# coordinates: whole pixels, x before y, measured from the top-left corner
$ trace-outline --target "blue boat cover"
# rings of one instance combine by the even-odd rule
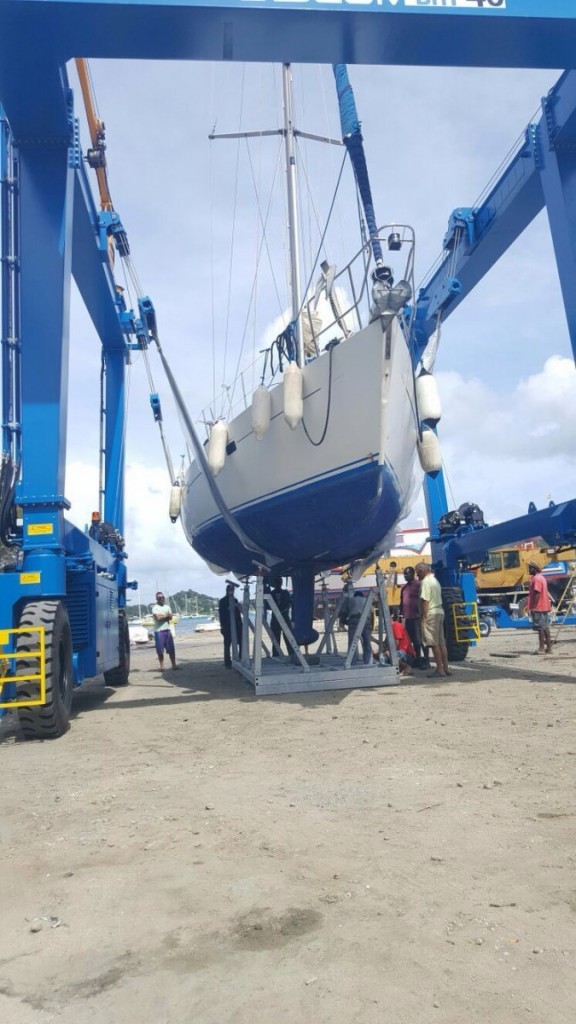
[[[363,144],[360,121],[358,119],[354,95],[348,76],[347,66],[343,64],[334,64],[333,68],[339,103],[341,128],[343,141],[351,160],[363,207],[376,265],[383,264],[382,247],[377,237],[377,226]]]

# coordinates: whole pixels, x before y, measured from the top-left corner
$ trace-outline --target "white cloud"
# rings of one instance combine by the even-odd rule
[[[438,430],[442,448],[449,504],[452,509],[466,501],[475,502],[483,508],[487,521],[493,523],[523,515],[531,501],[543,508],[551,498],[558,503],[576,495],[576,370],[572,360],[555,355],[548,359],[540,372],[519,380],[515,388],[505,395],[477,378],[468,378],[456,372],[439,372],[437,376],[444,411]],[[410,518],[411,522],[424,512],[421,497]]]
[[[126,516],[125,525],[128,577],[139,581],[139,591],[129,593],[129,601],[149,603],[159,587],[169,594],[182,589],[191,589],[216,596],[222,593],[222,581],[213,575],[185,540],[180,522],[171,525],[168,514],[170,484],[166,469],[133,462],[127,466],[125,489]],[[91,513],[97,506],[98,473],[96,467],[80,461],[74,461],[67,466],[67,495],[72,503],[70,518],[81,530],[90,521]]]
[[[512,458],[525,462],[539,462],[555,457],[574,459],[576,450],[576,369],[573,360],[554,355],[547,360],[541,372],[519,380],[515,390],[504,396],[479,379],[466,379],[457,372],[442,372],[437,375],[445,411],[441,434],[449,442],[455,454],[461,457],[489,450],[494,464]]]

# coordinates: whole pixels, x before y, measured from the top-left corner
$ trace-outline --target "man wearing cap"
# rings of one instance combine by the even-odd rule
[[[415,570],[420,583],[420,607],[422,640],[423,646],[431,646],[437,670],[427,674],[431,677],[443,677],[451,675],[448,665],[447,652],[444,635],[444,611],[442,603],[442,594],[440,584],[432,574],[430,565],[422,562],[417,564]]]
[[[164,662],[164,653],[167,653],[171,662],[171,666],[174,671],[177,667],[175,657],[175,648],[173,634],[172,615],[172,611],[165,603],[165,595],[161,592],[156,593],[156,603],[152,609],[152,617],[154,621],[154,633],[155,645],[161,672],[162,671]]]
[[[551,653],[550,619],[551,603],[548,590],[547,580],[541,572],[538,563],[532,562],[527,566],[531,577],[529,588],[527,610],[538,633],[539,643],[539,648],[535,653],[540,654]]]

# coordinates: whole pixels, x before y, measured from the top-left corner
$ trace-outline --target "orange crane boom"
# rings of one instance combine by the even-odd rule
[[[91,148],[87,153],[87,159],[89,164],[96,172],[102,210],[113,211],[113,205],[109,188],[106,169],[107,165],[105,151],[105,124],[96,114],[96,107],[89,76],[87,61],[83,58],[76,58],[75,62],[85,107],[91,142]]]

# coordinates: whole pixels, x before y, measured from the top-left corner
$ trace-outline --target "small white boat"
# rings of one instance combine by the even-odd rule
[[[220,625],[219,621],[213,620],[197,624],[195,631],[196,633],[207,632],[215,632],[220,631]]]
[[[139,645],[148,643],[150,639],[150,633],[148,629],[140,623],[128,623],[129,636],[131,645]]]

